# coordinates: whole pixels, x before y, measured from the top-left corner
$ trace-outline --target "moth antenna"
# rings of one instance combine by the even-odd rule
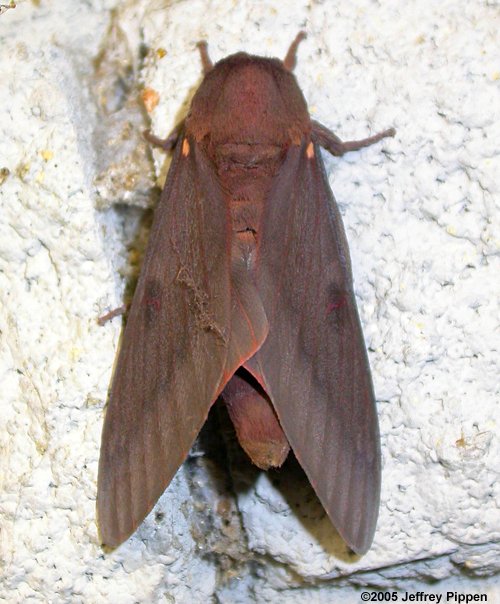
[[[213,68],[213,64],[209,56],[208,51],[207,41],[203,40],[197,43],[197,47],[200,53],[203,71],[204,75],[210,72]]]
[[[301,30],[291,44],[289,48],[285,58],[283,62],[285,69],[289,71],[293,71],[296,65],[296,55],[297,49],[301,41],[307,37],[307,33]]]

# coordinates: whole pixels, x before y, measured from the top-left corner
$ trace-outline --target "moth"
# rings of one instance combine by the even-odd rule
[[[204,76],[186,118],[165,141],[149,135],[152,142],[174,152],[168,177],[155,215],[146,254],[121,343],[104,424],[99,466],[97,508],[102,543],[114,548],[128,538],[145,518],[182,464],[207,417],[210,407],[219,396],[224,400],[241,446],[260,469],[279,467],[292,449],[332,522],[350,548],[362,555],[372,544],[378,512],[380,488],[380,456],[379,433],[371,376],[353,291],[349,251],[338,208],[331,192],[320,152],[321,146],[337,157],[395,135],[393,128],[362,140],[345,142],[312,118],[293,72],[297,48],[305,34],[300,32],[283,60],[236,53],[212,65],[205,42],[199,44]]]

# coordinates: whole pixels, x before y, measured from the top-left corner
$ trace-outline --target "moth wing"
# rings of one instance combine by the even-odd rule
[[[99,467],[97,504],[100,533],[104,544],[115,547],[129,537],[152,508],[182,463],[205,420],[211,405],[240,362],[252,355],[265,338],[267,323],[261,304],[250,283],[244,283],[231,257],[230,229],[228,208],[210,162],[197,144],[181,137],[176,146],[166,185],[156,212],[144,261],[122,340],[104,424]]]
[[[318,146],[306,148],[304,144],[289,150],[264,211],[257,264],[257,284],[270,325],[268,336],[262,347],[247,364],[262,379],[292,448],[333,523],[347,544],[357,553],[365,553],[372,541],[378,514],[380,487],[380,460],[378,424],[370,372],[353,291],[348,247],[339,212],[331,193]]]

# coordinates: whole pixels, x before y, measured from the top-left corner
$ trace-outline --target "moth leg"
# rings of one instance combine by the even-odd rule
[[[117,316],[120,316],[126,314],[129,308],[129,304],[125,304],[121,306],[110,311],[97,319],[98,326],[102,326]]]
[[[182,121],[177,125],[176,125],[166,139],[162,139],[152,134],[150,130],[145,130],[143,133],[144,138],[151,144],[162,149],[166,152],[169,152],[173,150],[180,136],[182,130],[184,126],[184,121]]]
[[[308,36],[304,31],[300,31],[295,38],[291,44],[284,60],[283,61],[284,68],[289,71],[293,71],[296,65],[296,54],[298,46],[302,40],[303,40]]]
[[[396,133],[395,129],[391,128],[367,138],[355,141],[343,141],[327,128],[318,122],[312,120],[312,139],[335,156],[341,156],[350,151],[354,151],[374,144],[387,137],[394,137]]]
[[[199,50],[201,58],[203,73],[205,75],[210,72],[213,68],[213,64],[209,56],[208,51],[207,41],[203,40],[197,43],[197,47]]]

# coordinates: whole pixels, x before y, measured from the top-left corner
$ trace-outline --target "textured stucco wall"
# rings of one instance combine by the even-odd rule
[[[500,598],[495,576],[500,569],[498,401],[499,198],[500,107],[499,8],[494,2],[293,2],[96,2],[22,2],[0,16],[0,170],[0,242],[0,552],[2,563],[0,596],[11,602],[208,602],[216,593],[220,602],[359,602],[359,585],[404,589],[476,591]],[[296,73],[314,117],[345,138],[358,138],[392,125],[398,129],[396,138],[341,159],[324,158],[349,237],[359,306],[372,367],[381,425],[384,469],[380,520],[372,550],[361,559],[351,559],[294,464],[270,477],[251,468],[222,430],[211,432],[218,422],[213,420],[205,437],[136,535],[112,554],[100,550],[95,522],[96,475],[104,404],[121,327],[119,318],[99,328],[95,318],[122,303],[125,285],[135,273],[148,224],[140,208],[154,203],[153,166],[138,133],[149,124],[138,103],[140,86],[158,93],[159,104],[150,111],[153,132],[165,136],[183,114],[201,76],[195,42],[206,37],[214,61],[238,50],[282,57],[299,28],[310,35],[300,48]],[[217,438],[227,443],[228,459],[209,452],[220,448]],[[164,156],[154,154],[157,174],[165,174]]]

